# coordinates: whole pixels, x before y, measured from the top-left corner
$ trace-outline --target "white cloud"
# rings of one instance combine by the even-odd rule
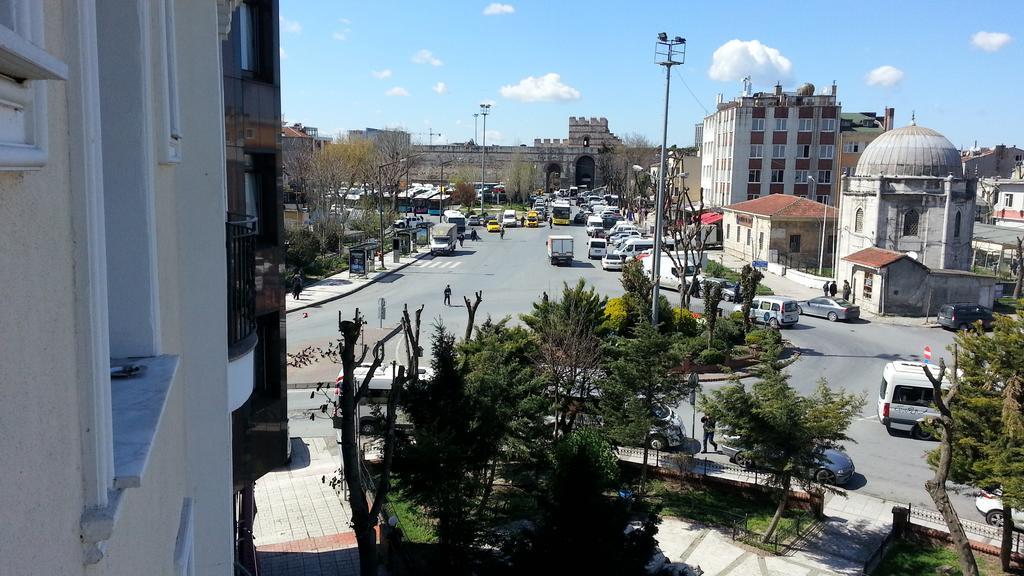
[[[510,14],[515,12],[515,8],[512,4],[490,3],[483,11],[483,15],[491,16],[492,15],[497,15]]]
[[[297,34],[302,32],[302,25],[296,21],[292,21],[288,20],[282,16],[279,17],[280,23],[280,27],[282,31]]]
[[[904,76],[904,71],[890,65],[884,65],[874,69],[867,74],[864,81],[870,86],[880,86],[889,87],[900,83]]]
[[[388,78],[392,76],[392,71],[389,69],[378,70],[380,71],[375,70],[371,71],[371,75],[375,78],[380,80]]]
[[[462,120],[461,119],[457,119],[455,122],[455,126],[456,124],[457,126],[462,124]]]
[[[438,82],[431,88],[434,92],[440,95],[447,94],[448,90],[446,83],[442,82]]]
[[[412,62],[419,64],[429,64],[433,66],[440,66],[444,63],[429,51],[430,50],[420,49],[412,58]]]
[[[341,24],[346,25],[346,26],[351,24],[351,20],[350,20],[347,18],[340,18],[339,21]]]
[[[582,96],[578,90],[561,82],[559,73],[549,73],[539,77],[528,76],[515,85],[508,85],[500,87],[500,93],[503,97],[524,102],[559,101],[577,100]]]
[[[345,41],[347,38],[347,33],[350,31],[346,29],[345,31],[336,32],[332,33],[332,39],[339,41]]]
[[[409,95],[408,91],[404,88],[399,86],[395,86],[385,91],[385,95],[390,97],[397,96],[404,97]]]
[[[972,45],[987,52],[995,52],[999,50],[1007,44],[1013,39],[1009,34],[1001,32],[992,32],[980,31],[972,35],[971,40]]]
[[[283,48],[279,48],[280,60],[284,60],[288,58],[288,56],[286,52]]]
[[[748,75],[755,81],[772,82],[788,78],[792,69],[792,62],[776,49],[765,45],[756,40],[743,41],[738,39],[733,39],[720,46],[713,54],[712,63],[708,71],[710,78],[720,81],[737,81]]]

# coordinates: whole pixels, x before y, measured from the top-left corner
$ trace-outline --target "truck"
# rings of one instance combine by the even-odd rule
[[[547,255],[552,265],[563,265],[561,264],[571,265],[573,258],[573,237],[570,235],[550,235],[547,240]]]
[[[435,225],[432,229],[429,243],[431,254],[446,253],[453,253],[456,247],[458,230],[456,224],[445,223]]]

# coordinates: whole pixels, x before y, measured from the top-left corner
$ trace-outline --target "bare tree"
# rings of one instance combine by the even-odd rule
[[[377,172],[374,176],[376,180],[378,193],[390,197],[392,211],[397,211],[398,204],[397,199],[402,177],[412,169],[414,161],[409,133],[396,129],[386,129],[374,136],[375,148],[374,164]]]
[[[506,170],[506,183],[513,199],[517,201],[522,201],[534,188],[539,177],[539,171],[534,163],[524,158],[523,154],[517,149],[513,154],[510,162]]]
[[[477,291],[475,294],[475,300],[471,302],[468,296],[463,296],[468,314],[468,321],[464,338],[465,342],[471,339],[474,326],[476,312],[479,306],[482,302],[482,291]]]
[[[932,384],[934,403],[940,416],[931,418],[931,422],[937,426],[940,432],[940,441],[939,456],[933,478],[925,482],[925,487],[945,521],[964,576],[978,576],[979,572],[971,547],[961,522],[948,496],[946,485],[952,462],[952,455],[956,432],[956,425],[951,412],[951,405],[956,399],[960,386],[957,362],[958,350],[954,344],[954,368],[948,374],[944,359],[940,359],[938,376],[933,375],[928,365],[923,366],[924,374]],[[942,382],[948,376],[950,384],[946,391],[942,391]]]
[[[1012,297],[1016,300],[1021,298],[1022,286],[1024,283],[1024,237],[1017,237],[1016,239],[1017,245],[1015,249],[1014,260],[1016,267],[1014,288]]]
[[[595,162],[598,173],[607,189],[612,194],[624,195],[627,182],[626,178],[628,167],[624,165],[624,161],[619,153],[617,148],[609,146],[605,142],[600,148]]]
[[[707,243],[715,228],[702,226],[700,216],[704,210],[703,198],[696,208],[687,194],[689,189],[685,187],[671,198],[666,200],[666,214],[670,215],[666,228],[673,240],[673,247],[662,243],[662,250],[670,259],[680,279],[680,308],[689,309],[693,291],[692,286],[696,285]]]
[[[577,415],[596,389],[599,378],[598,368],[602,357],[600,340],[586,324],[582,317],[565,324],[546,322],[539,334],[540,361],[551,382],[554,401],[555,419],[553,434],[555,439],[570,433],[574,427]]]

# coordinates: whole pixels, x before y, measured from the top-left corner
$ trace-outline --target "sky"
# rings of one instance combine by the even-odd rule
[[[318,127],[322,135],[337,135],[352,129],[400,127],[412,133],[415,142],[465,142],[483,129],[473,121],[482,101],[492,104],[487,120],[487,144],[532,144],[534,138],[566,138],[569,116],[607,117],[610,130],[620,136],[635,133],[660,143],[665,92],[665,69],[654,62],[657,33],[686,38],[685,61],[672,68],[668,144],[693,145],[694,126],[713,110],[719,92],[728,101],[741,93],[743,76],[751,75],[754,91],[771,91],[778,81],[787,91],[809,81],[821,92],[835,82],[844,112],[881,111],[894,106],[897,126],[908,125],[913,111],[918,124],[938,130],[960,148],[999,144],[1024,145],[1024,113],[1019,104],[1024,88],[1024,31],[1013,23],[1024,21],[1024,1],[942,0],[787,2],[709,1],[534,0],[497,3],[470,0],[424,1],[279,0],[283,120]]]

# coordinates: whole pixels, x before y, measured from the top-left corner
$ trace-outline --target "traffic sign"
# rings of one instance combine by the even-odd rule
[[[931,346],[925,346],[924,351],[924,363],[929,364],[932,358],[932,351],[930,347]]]
[[[763,260],[754,260],[756,261],[752,261],[752,267],[756,269],[756,268],[767,269],[768,265],[768,262]]]

